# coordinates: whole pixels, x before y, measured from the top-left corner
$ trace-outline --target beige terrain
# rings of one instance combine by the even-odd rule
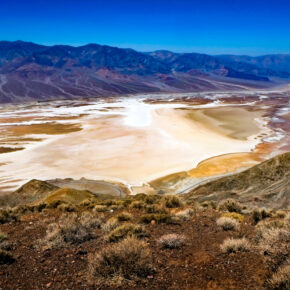
[[[261,155],[262,137],[273,135],[273,130],[267,125],[269,120],[267,113],[270,107],[260,105],[221,103],[209,100],[208,104],[200,103],[168,102],[148,104],[139,99],[120,99],[122,100],[97,101],[85,103],[75,102],[71,104],[58,102],[57,105],[33,105],[15,113],[12,106],[2,109],[0,116],[2,121],[0,134],[2,147],[15,148],[20,147],[24,149],[0,155],[0,185],[3,191],[13,190],[33,178],[41,179],[68,178],[79,179],[83,177],[93,180],[106,180],[118,182],[128,185],[135,192],[148,191],[152,188],[148,184],[151,180],[154,189],[162,177],[182,172],[186,172],[185,176],[198,180],[203,177],[230,172],[253,165],[263,160],[267,154],[274,150],[270,147]],[[189,184],[181,183],[180,190],[185,189]]]

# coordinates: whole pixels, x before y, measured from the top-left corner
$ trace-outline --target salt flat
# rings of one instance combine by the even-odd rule
[[[25,149],[0,155],[0,185],[3,191],[12,190],[30,179],[79,178],[97,179],[122,182],[131,186],[141,186],[145,183],[179,172],[186,172],[193,177],[203,177],[238,169],[229,160],[238,160],[244,167],[254,164],[273,151],[273,146],[262,156],[257,150],[264,143],[263,139],[279,134],[269,124],[271,117],[269,113],[271,107],[258,97],[256,101],[243,101],[239,103],[209,97],[206,102],[192,98],[180,99],[156,101],[148,101],[149,97],[131,96],[133,97],[87,101],[60,101],[40,104],[12,105],[1,108],[0,115],[1,124],[0,129],[0,146],[15,148],[20,147]],[[207,159],[206,165],[201,172],[201,163]],[[220,165],[218,170],[212,168],[214,163]],[[224,156],[218,159],[211,159],[218,156]],[[253,153],[259,153],[259,157]]]

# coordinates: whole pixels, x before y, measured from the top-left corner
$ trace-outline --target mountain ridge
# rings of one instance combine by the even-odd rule
[[[0,41],[0,103],[18,102],[35,100],[66,99],[140,93],[177,92],[185,92],[215,90],[229,90],[238,89],[240,85],[257,88],[264,88],[273,86],[280,83],[287,82],[290,77],[290,55],[268,55],[259,57],[224,55],[216,56],[198,53],[177,53],[169,51],[160,50],[144,53],[128,48],[127,49],[92,43],[76,47],[68,45],[41,45],[31,42],[17,41],[13,42],[5,41]]]

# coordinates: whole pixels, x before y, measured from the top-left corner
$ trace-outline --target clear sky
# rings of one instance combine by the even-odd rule
[[[201,52],[214,54],[227,53],[257,55],[271,53],[290,53],[290,0],[203,0],[197,1],[191,0],[108,0],[104,1],[98,0],[17,0],[0,0],[0,40],[19,40],[30,41],[43,44],[60,44],[81,45],[89,43],[96,43],[124,47],[129,47],[141,51],[149,51],[159,49],[166,49],[181,52]]]

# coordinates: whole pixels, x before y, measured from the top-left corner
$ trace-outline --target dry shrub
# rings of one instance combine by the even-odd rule
[[[268,228],[261,226],[258,229],[256,236],[256,240],[259,248],[262,252],[270,268],[275,272],[281,264],[282,265],[290,256],[290,233],[289,226],[285,228]]]
[[[222,215],[222,216],[231,218],[235,219],[240,222],[243,222],[245,217],[241,214],[234,212],[227,212]]]
[[[128,221],[132,219],[132,215],[130,213],[126,212],[123,212],[119,213],[116,217],[119,222],[126,221]]]
[[[174,234],[166,234],[168,235],[163,235],[158,241],[159,244],[164,248],[174,249],[175,248],[180,248],[183,244],[184,246],[184,238],[182,235]]]
[[[161,201],[161,205],[162,203],[165,207],[170,208],[175,208],[182,207],[183,205],[180,198],[178,196],[174,195],[164,195],[163,197],[162,195]]]
[[[147,206],[146,204],[145,211],[148,213],[155,213],[168,214],[169,211],[168,210],[164,205],[152,204],[148,204]]]
[[[71,204],[67,204],[63,203],[64,204],[60,204],[57,208],[58,209],[61,211],[68,212],[74,212],[76,211],[76,207],[75,206]]]
[[[119,226],[113,230],[106,236],[106,240],[107,240],[110,242],[117,242],[122,239],[129,236],[134,236],[137,238],[141,238],[147,236],[147,234],[145,230],[142,226],[128,223],[120,226]]]
[[[113,217],[109,219],[108,219],[106,223],[102,225],[102,230],[106,233],[111,232],[111,231],[119,226],[119,224],[118,220],[114,217]]]
[[[5,242],[3,241],[7,240],[7,235],[3,234],[5,233],[0,232],[0,243]]]
[[[111,285],[121,284],[126,281],[137,281],[148,276],[154,272],[151,252],[145,242],[139,240],[134,237],[128,237],[120,242],[109,246],[89,256],[88,263],[88,277],[91,284],[96,286],[104,284]]]
[[[278,218],[282,219],[286,217],[286,212],[282,210],[277,210],[277,211],[272,213],[272,216]]]
[[[260,221],[263,220],[272,216],[272,213],[268,210],[264,208],[257,208],[252,211],[252,218],[256,224],[257,223]]]
[[[231,253],[244,252],[248,252],[250,249],[250,245],[247,239],[245,238],[236,239],[232,238],[227,238],[229,239],[224,240],[223,244],[220,247],[222,252],[225,253]]]
[[[222,211],[226,211],[233,212],[241,213],[242,209],[242,205],[237,201],[233,199],[228,199],[221,201],[218,205],[218,210]]]
[[[216,209],[216,203],[213,201],[205,201],[199,204],[204,208],[207,208]]]
[[[271,278],[268,282],[267,284],[267,288],[273,290],[286,290],[290,289],[290,265],[287,265],[280,267],[278,270]]]
[[[143,223],[148,223],[146,224],[153,222],[151,221],[155,221],[157,223],[171,223],[173,222],[172,217],[170,214],[145,214],[140,217],[140,222]]]
[[[95,205],[93,209],[94,212],[106,212],[108,210],[107,206],[103,205]]]
[[[58,207],[59,205],[63,203],[63,201],[59,200],[54,200],[50,202],[45,206],[48,208],[54,208],[54,209]]]
[[[193,209],[189,208],[182,210],[175,213],[175,215],[178,219],[182,221],[186,221],[190,219],[192,216],[194,212]]]
[[[222,228],[222,229],[226,231],[229,230],[238,230],[239,228],[239,222],[235,219],[227,217],[220,217],[217,221],[217,225]]]
[[[129,207],[133,209],[142,209],[146,207],[146,204],[142,201],[133,201],[130,205]]]
[[[90,239],[94,237],[93,230],[96,226],[99,226],[101,222],[98,217],[85,213],[79,217],[75,214],[65,215],[59,218],[56,222],[49,224],[47,229],[45,238],[39,241],[40,245],[45,248],[58,248],[63,247],[69,244],[75,244],[83,242]]]
[[[15,260],[14,259],[13,255],[9,252],[5,250],[0,249],[0,265],[2,264],[6,264],[11,263]]]
[[[4,209],[0,209],[0,224],[2,224],[10,222],[14,222],[18,220],[18,213],[13,210],[10,208],[6,208]]]

